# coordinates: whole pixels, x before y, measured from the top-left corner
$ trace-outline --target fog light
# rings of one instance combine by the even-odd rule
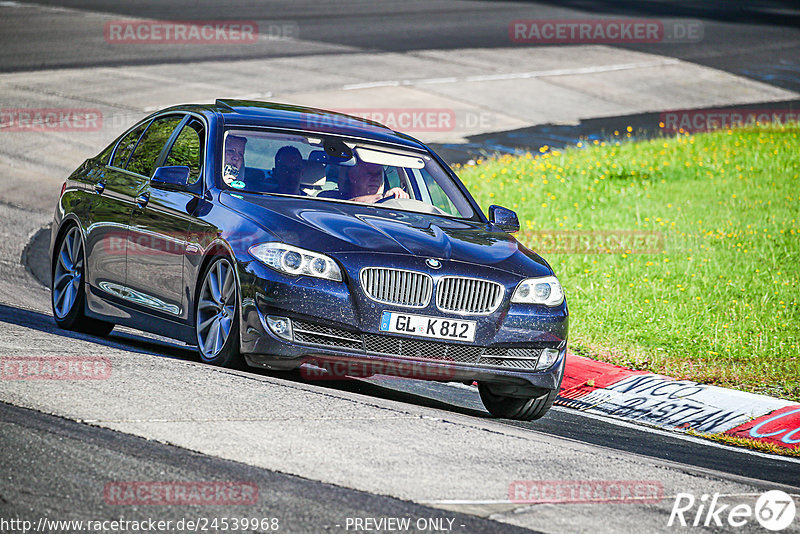
[[[548,349],[543,350],[540,356],[536,366],[536,370],[545,370],[549,368],[554,364],[557,359],[559,354],[559,350],[555,349]]]
[[[279,337],[288,341],[293,341],[291,322],[289,318],[277,316],[267,316],[267,323],[272,333]]]

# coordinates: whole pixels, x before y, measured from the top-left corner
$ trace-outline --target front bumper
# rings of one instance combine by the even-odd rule
[[[520,396],[530,395],[532,390],[553,390],[559,387],[564,367],[568,321],[566,304],[556,308],[510,305],[506,297],[504,305],[490,315],[468,318],[478,320],[475,343],[443,342],[433,339],[391,334],[379,331],[380,314],[386,310],[414,313],[444,315],[434,310],[410,310],[354,297],[360,290],[351,283],[338,283],[305,277],[295,278],[287,277],[255,262],[239,265],[242,291],[241,328],[241,350],[249,365],[278,370],[296,369],[304,363],[346,362],[349,369],[366,369],[377,374],[397,374],[392,372],[381,372],[381,363],[389,370],[408,370],[410,378],[444,381],[481,381],[505,384],[512,392],[516,386]],[[266,316],[288,317],[292,322],[292,337],[288,340],[274,335],[267,323]],[[557,360],[546,370],[535,370],[537,359],[545,348],[559,350]]]

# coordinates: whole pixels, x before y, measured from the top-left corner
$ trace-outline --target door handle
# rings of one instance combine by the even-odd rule
[[[145,208],[149,201],[149,193],[142,193],[135,198],[135,202],[138,208],[142,209]]]
[[[106,186],[107,185],[103,182],[97,182],[94,187],[94,191],[97,195],[102,194]]]

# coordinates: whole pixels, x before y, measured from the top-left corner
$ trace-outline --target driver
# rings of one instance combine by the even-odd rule
[[[323,192],[319,196],[365,203],[373,203],[393,197],[397,199],[408,199],[410,195],[397,186],[383,193],[384,184],[383,167],[377,164],[361,162],[357,165],[349,169],[339,181],[339,191]]]

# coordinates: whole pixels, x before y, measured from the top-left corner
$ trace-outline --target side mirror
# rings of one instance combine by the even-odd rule
[[[520,228],[519,220],[515,212],[507,208],[495,205],[491,205],[488,210],[489,221],[497,226],[503,231],[511,233],[518,232]]]
[[[166,190],[177,191],[181,191],[187,188],[190,175],[190,169],[186,166],[165,166],[157,168],[150,182],[153,187]]]

